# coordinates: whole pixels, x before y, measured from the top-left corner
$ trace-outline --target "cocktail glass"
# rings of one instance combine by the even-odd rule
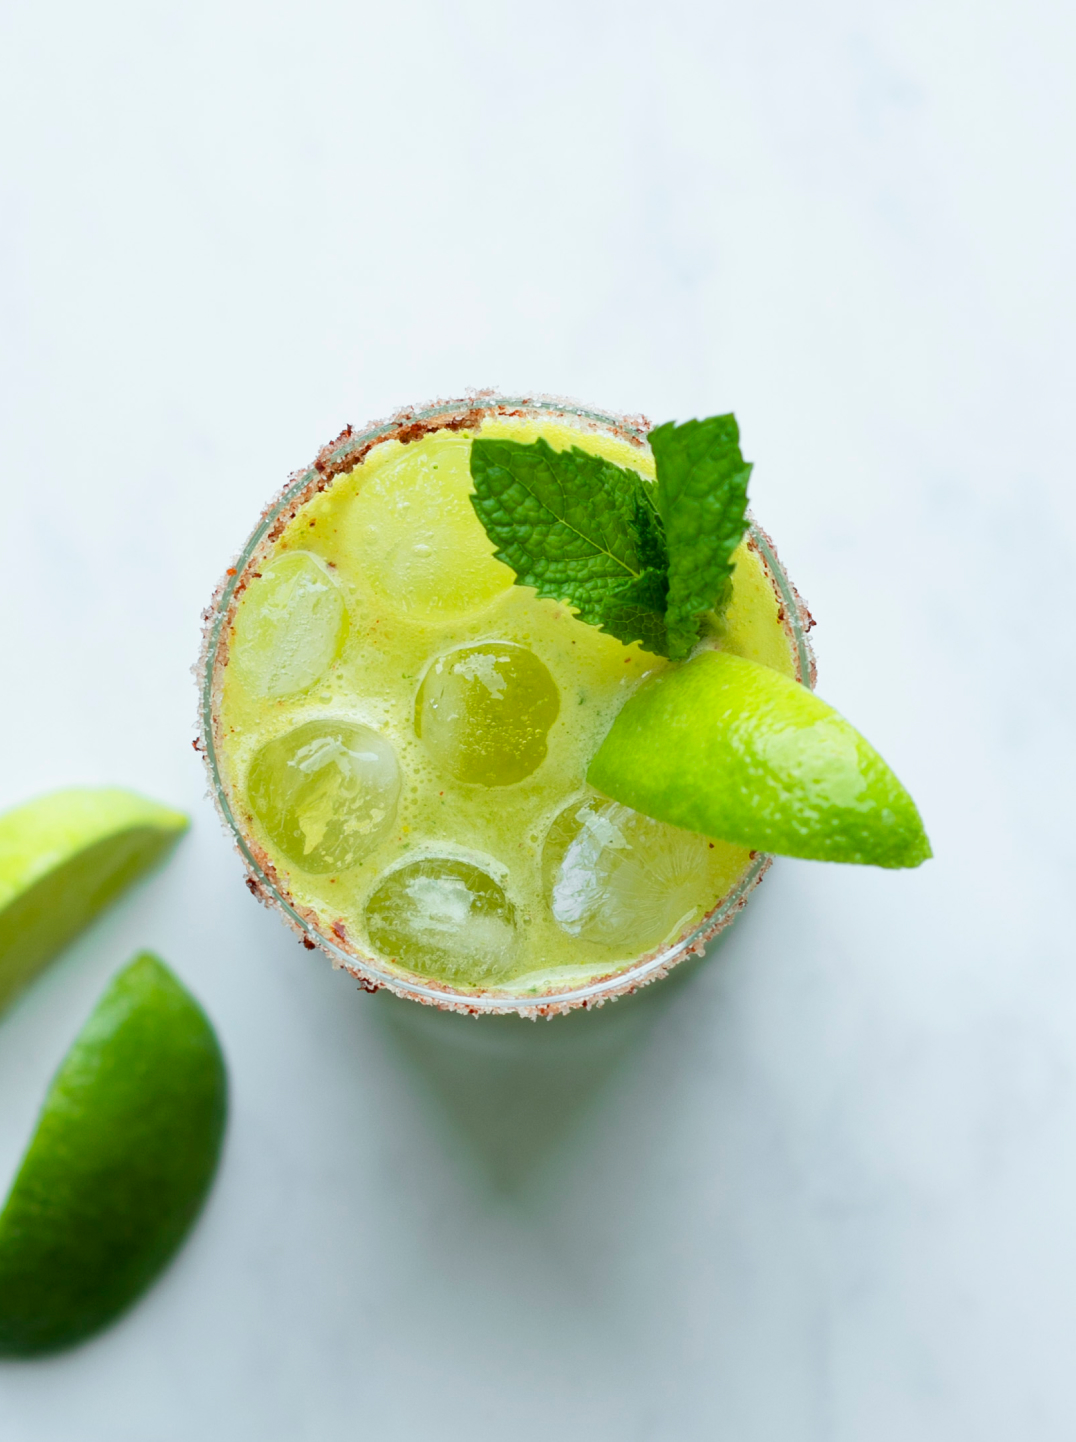
[[[513,1013],[534,1018],[598,1006],[661,978],[686,957],[701,954],[708,942],[736,919],[773,859],[757,852],[737,884],[693,926],[677,938],[583,982],[549,980],[536,990],[529,986],[462,987],[388,966],[322,921],[310,908],[299,904],[279,881],[262,847],[242,826],[222,765],[221,699],[232,624],[245,588],[270,555],[274,543],[304,505],[358,465],[377,445],[390,440],[412,442],[439,431],[471,431],[488,418],[507,417],[563,422],[581,432],[614,437],[644,452],[649,424],[641,417],[624,417],[547,396],[506,397],[480,391],[469,397],[402,411],[390,419],[357,431],[349,427],[321,451],[311,467],[294,474],[263,514],[233,566],[228,569],[206,614],[203,647],[198,669],[200,685],[200,739],[196,743],[208,768],[211,794],[244,862],[248,889],[267,904],[277,909],[309,949],[318,948],[369,991],[383,988],[420,1003],[471,1015]],[[776,598],[796,680],[813,687],[815,668],[807,633],[812,623],[769,538],[752,520],[746,542],[755,552]]]

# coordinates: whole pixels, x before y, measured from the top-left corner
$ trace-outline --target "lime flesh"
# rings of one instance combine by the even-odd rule
[[[75,788],[48,794],[0,816],[0,1007],[125,888],[159,861],[188,827],[187,816],[124,790],[113,788]]]
[[[767,667],[725,652],[708,651],[647,681],[624,706],[591,763],[587,780],[606,795],[655,819],[754,849],[810,859],[914,868],[932,855],[915,803],[882,758],[851,725],[810,691]]]
[[[49,1088],[34,1135],[0,1217],[0,1355],[29,1355],[73,1345],[110,1322],[145,1289],[176,1251],[203,1203],[217,1164],[226,1116],[226,1073],[215,1031],[194,999],[158,959],[143,953],[114,978],[74,1043]]]

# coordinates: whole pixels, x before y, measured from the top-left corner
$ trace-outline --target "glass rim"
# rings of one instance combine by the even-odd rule
[[[246,867],[248,888],[261,902],[278,910],[307,948],[325,951],[334,967],[348,972],[366,991],[386,990],[426,1005],[472,1015],[512,1013],[537,1018],[598,1006],[662,978],[687,955],[701,954],[708,942],[734,920],[774,859],[766,853],[753,853],[751,866],[734,888],[717,902],[689,933],[617,969],[582,982],[528,992],[500,987],[471,991],[389,970],[374,958],[340,944],[292,901],[258,859],[234,814],[218,760],[216,713],[227,655],[227,631],[256,559],[271,546],[294,515],[311,497],[362,462],[375,446],[391,439],[414,440],[438,430],[472,428],[489,416],[550,415],[646,448],[650,423],[643,416],[621,416],[550,395],[502,396],[494,391],[477,391],[465,397],[408,408],[359,430],[349,426],[322,450],[311,466],[294,473],[266,509],[224,577],[205,613],[201,654],[195,670],[199,685],[199,737],[195,744],[207,768],[211,798]],[[779,601],[781,622],[792,645],[798,680],[813,689],[816,669],[808,632],[814,621],[778,559],[773,543],[749,514],[748,535]]]

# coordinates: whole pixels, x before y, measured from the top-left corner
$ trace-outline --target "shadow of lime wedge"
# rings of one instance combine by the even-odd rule
[[[162,962],[144,952],[113,979],[72,1046],[50,1086],[33,1137],[0,1216],[0,1355],[28,1356],[74,1345],[110,1322],[148,1286],[177,1250],[202,1206],[217,1166],[226,1119],[227,1083],[223,1057],[212,1026],[198,1004]]]
[[[186,816],[121,788],[70,788],[45,795],[0,816],[0,1009],[74,936],[122,891],[162,859],[190,824]]]

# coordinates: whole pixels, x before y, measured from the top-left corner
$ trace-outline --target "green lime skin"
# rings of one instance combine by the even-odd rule
[[[48,1091],[35,1132],[0,1216],[0,1355],[23,1357],[73,1346],[109,1323],[145,1290],[177,1250],[201,1208],[217,1166],[226,1120],[227,1084],[224,1060],[214,1030],[197,1003],[160,959],[143,952],[112,980],[65,1058]]]
[[[728,653],[710,650],[647,681],[625,704],[590,765],[587,780],[602,793],[655,819],[757,850],[810,859],[898,868],[917,866],[933,854],[913,800],[881,757],[847,721],[809,690],[769,668]]]
[[[127,887],[161,861],[189,825],[186,815],[119,788],[72,788],[45,795],[0,816],[0,1005],[1,1009],[50,959]]]

